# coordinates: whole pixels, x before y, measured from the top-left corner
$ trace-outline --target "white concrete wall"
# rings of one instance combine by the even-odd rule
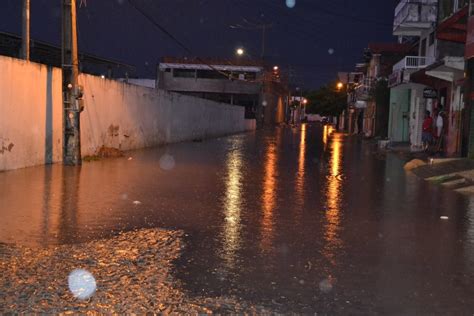
[[[85,109],[81,117],[81,138],[83,155],[92,155],[102,146],[118,148],[122,150],[128,150],[154,146],[162,144],[217,136],[255,129],[255,120],[244,120],[244,108],[215,102],[203,99],[124,83],[84,74],[78,79],[84,88]]]
[[[0,56],[0,171],[47,163],[60,161],[62,157],[62,121],[61,70],[8,57]]]
[[[219,103],[203,99],[128,84],[84,74],[78,79],[84,87],[85,109],[81,116],[82,155],[92,155],[102,146],[118,148],[122,150],[129,150],[169,143],[223,135],[255,129],[255,120],[244,120],[244,108]],[[62,161],[62,125],[61,70],[12,58],[0,56],[0,171]]]

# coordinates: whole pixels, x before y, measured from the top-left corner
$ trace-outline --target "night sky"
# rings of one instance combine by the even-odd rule
[[[379,42],[396,41],[391,33],[396,0],[295,0],[294,8],[289,8],[284,0],[131,0],[150,15],[188,48],[195,56],[232,58],[237,47],[242,46],[254,58],[259,57],[261,48],[261,32],[255,25],[267,23],[273,25],[267,32],[266,59],[278,65],[285,71],[291,66],[291,79],[293,84],[311,88],[315,88],[335,78],[338,71],[353,69],[355,63],[361,61],[362,51],[369,42]],[[137,76],[153,78],[156,71],[156,65],[161,56],[186,56],[190,55],[160,31],[129,4],[128,0],[82,0],[83,4],[78,10],[79,44],[80,51],[128,63],[137,66]],[[60,0],[31,0],[31,39],[60,44],[61,17]],[[0,0],[0,31],[21,34],[21,0]]]

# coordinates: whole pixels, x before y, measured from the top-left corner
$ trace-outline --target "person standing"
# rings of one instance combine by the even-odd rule
[[[432,142],[433,136],[433,119],[432,119],[430,111],[427,110],[425,113],[425,117],[422,126],[422,138],[423,150],[427,150]]]

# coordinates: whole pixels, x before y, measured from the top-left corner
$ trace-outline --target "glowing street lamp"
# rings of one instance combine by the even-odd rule
[[[338,82],[337,85],[337,89],[340,90],[344,87],[344,84],[342,82]]]
[[[279,69],[279,68],[276,64],[273,68],[274,71],[278,71]]]
[[[240,56],[242,56],[245,52],[243,48],[239,48],[236,50],[236,54]]]
[[[303,105],[307,105],[308,101],[306,98],[303,98],[302,103],[303,101]]]

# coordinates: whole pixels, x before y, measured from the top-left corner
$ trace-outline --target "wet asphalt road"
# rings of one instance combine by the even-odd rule
[[[129,153],[123,158],[86,163],[79,169],[57,165],[0,173],[0,242],[38,247],[56,244],[78,243],[110,237],[120,231],[156,227],[184,230],[185,247],[172,272],[189,295],[233,296],[283,312],[357,314],[472,314],[474,310],[474,199],[425,182],[403,171],[403,160],[397,156],[375,154],[373,144],[332,132],[329,127],[303,125],[296,129],[285,127],[194,143],[185,143]],[[441,220],[439,216],[448,216],[450,220]]]

